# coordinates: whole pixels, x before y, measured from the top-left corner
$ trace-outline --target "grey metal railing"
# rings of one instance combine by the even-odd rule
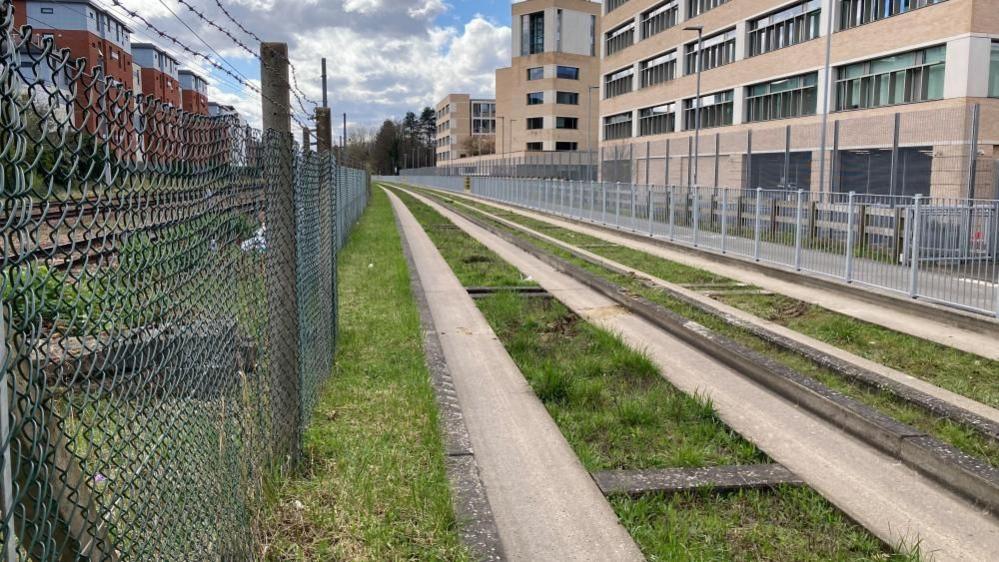
[[[854,285],[884,290],[981,314],[999,316],[999,200],[864,195],[843,193],[821,195],[806,191],[759,189],[752,190],[645,185],[603,182],[481,177],[467,178],[420,176],[406,176],[401,179],[410,184],[451,191],[466,191],[479,197],[597,224],[697,248],[834,279]]]

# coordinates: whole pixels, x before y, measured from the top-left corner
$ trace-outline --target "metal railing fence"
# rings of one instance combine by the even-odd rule
[[[487,199],[606,226],[680,244],[840,280],[852,284],[885,290],[982,314],[999,316],[999,201],[942,198],[845,194],[821,194],[800,190],[752,190],[556,180],[482,177],[468,178],[420,176],[404,176],[400,179],[413,185],[473,194]]]
[[[338,251],[365,206],[369,193],[367,173],[337,165],[330,154],[295,149],[290,135],[253,131],[231,116],[211,117],[191,114],[131,92],[128,87],[35,39],[28,28],[15,33],[10,2],[0,8],[0,291],[0,561],[252,560],[259,557],[255,523],[266,473],[292,462],[320,384],[329,376],[337,333],[336,266]],[[297,340],[297,350],[275,340]],[[277,184],[292,186],[286,193],[277,193]]]

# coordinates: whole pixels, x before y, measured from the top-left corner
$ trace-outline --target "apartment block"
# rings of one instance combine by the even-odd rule
[[[469,94],[450,94],[438,103],[436,107],[437,128],[435,141],[436,159],[439,165],[459,159],[494,153],[496,149],[496,99],[473,99]]]
[[[606,0],[601,37],[601,146],[604,176],[641,182],[751,188],[760,187],[887,195],[996,196],[999,183],[999,10],[993,0]]]
[[[512,5],[513,55],[510,67],[496,70],[497,140],[500,153],[551,151],[578,151],[596,149],[598,141],[600,58],[599,44],[601,4],[585,0],[526,0]]]
[[[209,115],[208,102],[208,83],[206,79],[192,71],[184,69],[178,72],[179,81],[182,92],[182,106],[185,112],[206,116]]]
[[[181,87],[179,80],[179,63],[177,59],[155,44],[147,43],[132,43],[133,59],[141,68],[142,93],[167,104],[178,108],[182,107]]]

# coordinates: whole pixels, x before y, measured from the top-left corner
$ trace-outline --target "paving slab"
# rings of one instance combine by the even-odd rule
[[[505,555],[511,560],[536,561],[636,561],[644,559],[636,544],[620,523],[604,497],[473,302],[415,218],[393,194],[389,194],[418,271],[468,431],[470,443],[499,533]]]
[[[632,348],[643,350],[672,384],[690,394],[699,394],[711,400],[723,421],[836,505],[843,512],[889,544],[920,544],[922,551],[938,561],[954,560],[969,561],[993,560],[999,549],[999,520],[896,459],[882,453],[831,423],[821,420],[624,309],[608,299],[507,242],[420,195],[414,194],[538,283],[569,308],[592,323],[617,334]]]
[[[714,493],[729,492],[738,490],[771,488],[781,485],[802,485],[803,481],[786,468],[778,464],[766,464],[723,466],[696,468],[681,468],[638,470],[611,470],[593,473],[593,477],[602,491],[607,495],[623,495],[636,496],[653,493],[673,494],[686,492],[709,491]]]
[[[874,324],[991,359],[999,360],[999,348],[993,335],[951,325],[917,313],[887,307],[839,292],[826,290],[780,278],[751,268],[720,262],[707,257],[669,248],[658,241],[646,241],[600,228],[476,197],[471,197],[476,201],[569,230],[602,239],[615,244],[644,252],[674,262],[693,267],[807,302]],[[449,196],[466,197],[460,194],[448,193]]]

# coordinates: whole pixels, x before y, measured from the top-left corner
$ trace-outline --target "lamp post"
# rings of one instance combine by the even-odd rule
[[[701,126],[700,116],[701,100],[701,77],[703,65],[703,55],[702,51],[703,41],[703,26],[691,26],[683,28],[686,31],[696,31],[698,35],[697,46],[697,52],[694,60],[697,66],[696,77],[695,110],[695,140],[693,170],[693,178],[694,186],[698,186],[699,152],[699,134]]]
[[[588,179],[590,182],[594,181],[593,174],[595,166],[593,165],[594,157],[592,146],[592,116],[592,94],[593,90],[599,90],[599,86],[588,86],[588,121],[587,125],[588,129],[587,136],[587,145],[588,159],[590,163],[588,167]]]

